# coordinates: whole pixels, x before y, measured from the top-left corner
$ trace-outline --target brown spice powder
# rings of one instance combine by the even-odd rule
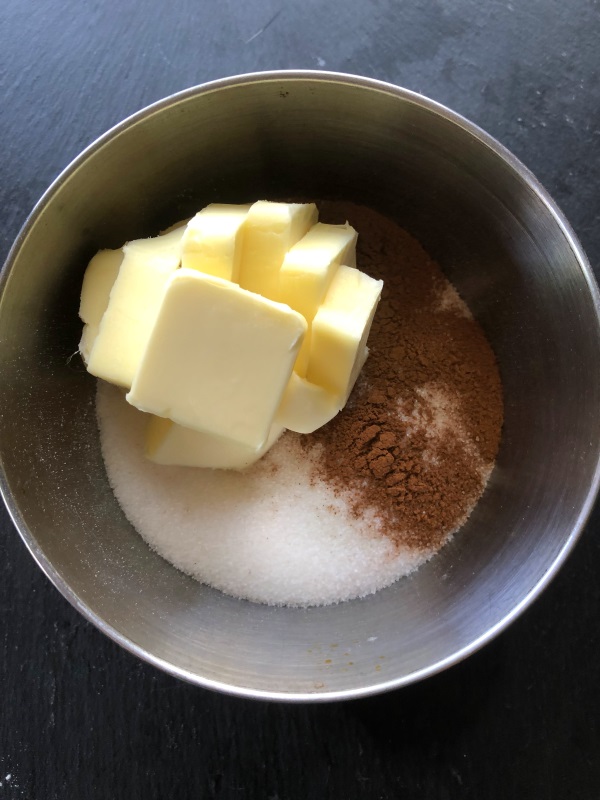
[[[391,221],[373,211],[352,204],[321,203],[321,220],[338,223],[347,220],[359,231],[357,262],[360,269],[385,283],[369,340],[370,355],[348,404],[333,422],[311,435],[300,437],[304,448],[322,447],[317,470],[337,491],[351,492],[351,512],[359,517],[368,509],[375,510],[383,533],[399,546],[433,552],[463,523],[483,491],[498,450],[503,418],[502,388],[494,354],[479,325],[472,318],[437,265],[414,238]]]

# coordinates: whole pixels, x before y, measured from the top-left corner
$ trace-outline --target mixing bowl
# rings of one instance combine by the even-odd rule
[[[44,572],[83,615],[128,650],[164,670],[202,686],[253,697],[294,700],[344,699],[392,689],[431,675],[476,650],[511,622],[548,584],[579,536],[598,489],[600,381],[599,294],[584,254],[563,216],[533,176],[504,148],[464,118],[417,94],[366,78],[318,72],[281,72],[247,75],[203,85],[165,99],[122,122],[91,145],[57,178],[26,221],[3,270],[0,312],[0,449],[3,495],[22,538]],[[498,462],[485,493],[465,526],[437,556],[411,576],[370,597],[329,607],[302,609],[267,607],[234,599],[189,579],[150,550],[124,517],[108,486],[99,447],[94,408],[95,383],[74,354],[79,339],[78,298],[84,266],[98,248],[119,247],[125,240],[150,235],[212,201],[234,202],[251,197],[281,197],[344,198],[381,210],[413,233],[439,262],[482,325],[497,354],[505,393],[505,422]]]

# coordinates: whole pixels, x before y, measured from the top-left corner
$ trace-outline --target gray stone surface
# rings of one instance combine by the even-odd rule
[[[398,798],[516,798],[588,800],[600,796],[600,693],[598,688],[600,584],[600,518],[596,510],[576,551],[545,595],[501,637],[466,662],[423,684],[380,698],[323,707],[289,707],[237,700],[189,687],[134,659],[102,636],[65,602],[32,562],[4,510],[0,514],[0,798],[59,800],[97,798]],[[599,264],[600,4],[597,0],[484,2],[474,0],[306,2],[175,0],[171,5],[154,0],[7,0],[0,11],[0,255],[3,259],[33,204],[60,170],[90,141],[128,114],[172,92],[224,75],[271,68],[318,68],[370,75],[422,92],[472,119],[505,144],[532,169],[565,211],[595,267]]]

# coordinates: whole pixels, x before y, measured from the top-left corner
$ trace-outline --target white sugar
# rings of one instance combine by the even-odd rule
[[[243,472],[159,466],[143,458],[143,444],[146,416],[128,405],[119,389],[99,381],[97,397],[97,408],[103,453],[109,481],[126,516],[151,547],[180,570],[231,595],[263,603],[305,606],[329,604],[370,594],[417,568],[431,554],[396,548],[386,537],[379,534],[376,516],[367,512],[358,520],[348,512],[349,504],[322,480],[315,481],[311,459],[318,458],[317,450],[310,456],[300,447],[298,435],[286,433],[261,462]]]
[[[440,292],[439,297],[438,311],[448,311],[468,319],[472,319],[472,315],[468,307],[462,299],[452,284],[446,282]]]

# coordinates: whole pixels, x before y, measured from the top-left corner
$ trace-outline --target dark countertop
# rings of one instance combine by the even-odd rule
[[[589,800],[600,797],[600,580],[600,513],[596,509],[576,550],[545,594],[500,637],[465,662],[424,683],[373,699],[321,706],[272,705],[222,696],[186,685],[136,660],[88,624],[56,591],[33,562],[3,509],[0,516],[0,798],[83,800],[87,798],[333,798],[515,798]],[[470,118],[500,140],[529,166],[563,208],[595,268],[600,264],[600,3],[596,0],[514,0],[510,2],[459,0],[413,3],[390,0],[291,3],[176,0],[170,5],[154,0],[6,0],[0,12],[0,255],[3,260],[33,204],[60,170],[91,140],[128,114],[172,92],[216,77],[269,68],[322,68],[370,75],[422,92]]]

